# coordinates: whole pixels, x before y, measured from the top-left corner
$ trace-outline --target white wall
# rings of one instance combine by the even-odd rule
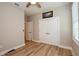
[[[24,11],[20,10],[19,9],[12,6],[8,3],[0,3],[0,44],[2,47],[2,51],[3,51],[13,48],[17,46],[25,44],[24,43],[24,38],[22,28],[23,30],[24,22]]]
[[[71,31],[72,27],[71,29],[72,25],[71,27],[71,10],[70,6],[60,6],[62,7],[54,8],[49,9],[51,8],[49,8],[45,11],[49,11],[53,10],[53,11],[54,16],[59,16],[60,18],[60,45],[70,48],[72,44],[72,35]],[[32,16],[30,16],[31,21],[32,19],[34,23],[33,22],[34,26],[33,24],[34,28],[34,40],[39,40],[39,23],[38,22],[41,18],[42,20],[42,14],[40,13]]]
[[[61,8],[57,9],[58,13],[57,11],[58,16],[60,16],[60,35],[61,39],[60,37],[61,41],[60,39],[60,44],[67,47],[71,47],[72,45],[72,29],[71,31],[72,27],[71,20],[72,22],[71,17],[71,7],[69,6],[62,6],[64,7],[59,7]]]

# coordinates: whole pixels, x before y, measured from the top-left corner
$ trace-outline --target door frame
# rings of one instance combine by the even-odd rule
[[[25,24],[27,23],[24,23],[24,38],[26,44],[26,25]]]
[[[29,36],[28,36],[28,22],[32,21],[32,24],[33,24],[33,21],[32,20],[29,20],[29,18],[25,16],[25,19],[24,19],[24,29],[23,29],[23,32],[24,32],[24,40],[26,44],[27,40],[29,40]],[[33,40],[33,29],[32,29],[32,40]],[[32,26],[33,26],[33,25]],[[32,27],[33,28],[33,27]]]

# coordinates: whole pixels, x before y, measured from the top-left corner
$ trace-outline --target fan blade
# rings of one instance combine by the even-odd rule
[[[41,6],[37,1],[36,5],[40,8],[41,8]]]
[[[29,1],[26,6],[27,7],[29,7],[31,4]]]

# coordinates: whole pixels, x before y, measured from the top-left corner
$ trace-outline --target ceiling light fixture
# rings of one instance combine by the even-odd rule
[[[37,3],[33,1],[29,2],[32,4],[36,4]]]
[[[28,2],[26,6],[27,7],[29,7],[31,5],[37,6],[37,7],[41,8],[41,6],[39,2],[31,1],[32,2]]]

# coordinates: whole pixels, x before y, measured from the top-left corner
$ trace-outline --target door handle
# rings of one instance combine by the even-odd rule
[[[50,35],[50,33],[46,33],[44,34]]]
[[[31,33],[33,32],[28,32]]]

